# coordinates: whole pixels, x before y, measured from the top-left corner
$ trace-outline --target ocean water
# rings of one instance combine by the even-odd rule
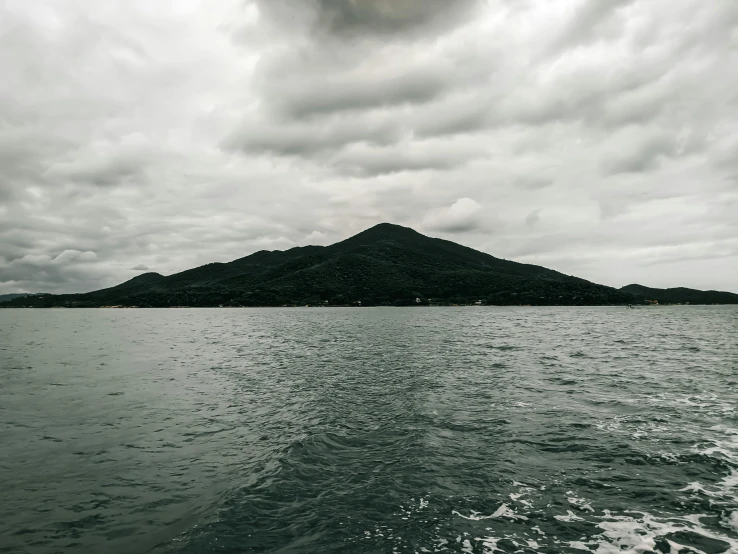
[[[67,310],[0,310],[0,553],[349,553],[494,552],[701,553],[738,552],[738,307],[563,308],[479,308]]]

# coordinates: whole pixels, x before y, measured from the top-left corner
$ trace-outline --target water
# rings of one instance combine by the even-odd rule
[[[0,552],[42,554],[62,552],[104,553],[391,552],[738,552],[738,309],[734,307],[655,307],[632,310],[617,308],[217,309],[165,310],[0,310]]]

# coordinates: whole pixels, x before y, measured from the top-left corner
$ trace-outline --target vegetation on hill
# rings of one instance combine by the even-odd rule
[[[664,289],[652,288],[637,284],[632,284],[621,288],[620,290],[636,297],[641,301],[650,300],[656,300],[660,304],[738,304],[738,294],[728,292],[712,291],[704,291],[680,287]]]
[[[380,224],[341,242],[326,247],[310,246],[281,251],[261,251],[228,263],[213,263],[168,276],[152,273],[145,273],[117,286],[84,294],[48,295],[12,300],[6,306],[55,307],[137,306],[144,307],[201,306],[382,305],[466,304],[479,302],[498,305],[595,305],[628,304],[640,301],[628,290],[621,290],[596,284],[542,267],[504,260],[449,241],[427,237],[411,229],[391,224]]]
[[[0,295],[0,303],[4,302],[8,302],[19,298],[23,298],[38,295],[34,293],[12,293],[10,294],[4,294]]]

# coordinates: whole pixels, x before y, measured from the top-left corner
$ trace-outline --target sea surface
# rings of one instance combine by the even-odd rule
[[[16,554],[89,553],[389,553],[456,552],[738,553],[738,307],[662,307],[635,308],[516,307],[315,309],[0,310],[0,552]]]

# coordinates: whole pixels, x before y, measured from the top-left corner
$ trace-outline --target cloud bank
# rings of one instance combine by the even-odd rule
[[[228,261],[255,251],[337,241],[383,220],[405,225],[510,259],[541,265],[610,285],[687,286],[738,291],[738,4],[731,0],[651,0],[555,0],[547,2],[500,0],[225,0],[176,2],[49,0],[7,0],[0,7],[0,292],[79,292],[113,285],[149,270],[167,274],[211,261]]]

